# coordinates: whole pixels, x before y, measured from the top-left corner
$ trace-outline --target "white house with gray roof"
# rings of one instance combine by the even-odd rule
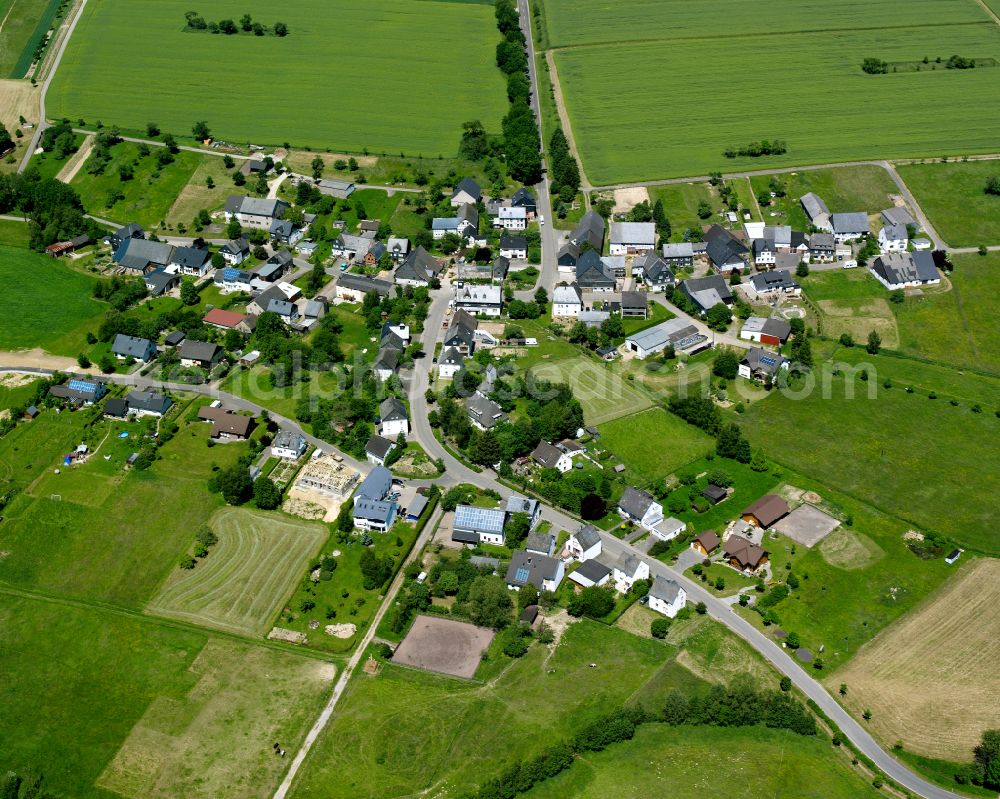
[[[621,593],[627,593],[637,580],[644,580],[649,578],[650,571],[648,563],[636,554],[625,551],[618,558],[612,566],[612,579],[617,590]]]
[[[619,515],[623,518],[651,531],[664,519],[662,505],[656,501],[652,495],[644,491],[628,486],[624,491],[618,505]]]
[[[388,397],[379,405],[380,425],[380,435],[389,438],[396,438],[399,434],[408,435],[408,417],[405,405],[401,400],[395,397]]]
[[[581,561],[587,561],[598,557],[602,550],[602,540],[600,534],[594,526],[589,524],[583,526],[567,540],[564,549],[564,557]]]
[[[574,285],[556,286],[553,291],[552,298],[552,317],[576,318],[583,308],[582,294],[578,286]]]
[[[644,254],[655,249],[656,227],[653,222],[612,222],[611,229],[609,252],[613,256]]]
[[[899,253],[906,252],[908,247],[909,237],[907,227],[902,224],[888,224],[883,226],[878,235],[878,244],[881,253]]]
[[[307,443],[304,437],[299,433],[286,429],[281,429],[275,436],[272,442],[271,449],[272,455],[279,458],[290,460],[296,460],[304,453],[307,447]]]
[[[929,285],[940,284],[941,278],[931,253],[927,251],[916,251],[911,253],[893,253],[882,255],[875,259],[869,267],[873,276],[888,289],[892,290]]]
[[[687,597],[686,591],[676,582],[657,575],[649,591],[647,603],[649,608],[670,618],[674,618],[685,606]]]
[[[836,213],[831,215],[831,222],[836,242],[841,243],[866,237],[871,232],[867,214],[863,212],[850,212],[848,213]]]
[[[111,346],[111,351],[118,360],[124,360],[130,357],[141,362],[146,362],[153,359],[156,355],[156,346],[150,339],[117,334]]]
[[[697,339],[704,340],[704,336],[699,334],[696,326],[680,318],[675,318],[626,337],[625,344],[628,351],[635,353],[637,358],[644,359],[662,351],[668,346],[674,346],[678,349],[683,349],[686,342],[693,342]]]
[[[224,211],[226,221],[236,218],[243,226],[269,231],[274,220],[281,219],[291,206],[286,201],[278,199],[260,198],[246,196],[230,195],[227,200]]]

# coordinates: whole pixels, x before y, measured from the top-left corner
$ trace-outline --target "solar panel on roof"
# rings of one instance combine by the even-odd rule
[[[87,392],[92,391],[94,387],[93,384],[83,380],[69,380],[69,388],[76,391]]]
[[[516,570],[515,577],[516,582],[527,582],[530,575],[530,571],[525,567],[520,567]]]
[[[223,270],[223,277],[228,280],[232,280],[239,276],[240,270],[233,267],[228,267]]]
[[[774,357],[768,356],[764,356],[760,358],[760,363],[767,366],[774,366],[777,362]]]

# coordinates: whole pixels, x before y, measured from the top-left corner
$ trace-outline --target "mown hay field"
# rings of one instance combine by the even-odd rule
[[[180,0],[94,0],[89,3],[69,45],[47,98],[51,114],[143,131],[148,121],[156,121],[165,132],[188,136],[195,121],[206,120],[215,136],[224,140],[362,151],[453,156],[457,151],[463,121],[478,118],[495,133],[507,106],[502,77],[493,60],[498,37],[491,4],[402,0],[282,3],[275,0],[260,0],[250,6],[238,0],[220,0],[198,7]],[[185,12],[194,8],[211,21],[238,19],[246,12],[269,27],[280,19],[290,27],[286,37],[185,32]]]
[[[961,575],[930,597],[920,608],[904,617],[865,646],[847,666],[836,674],[835,683],[848,683],[847,706],[859,714],[865,707],[872,710],[871,728],[887,742],[903,741],[906,750],[931,757],[962,762],[968,761],[983,729],[995,727],[1000,710],[1000,673],[995,666],[1000,653],[1000,616],[994,611],[1000,598],[1000,562],[984,558],[966,566]]]
[[[328,534],[322,526],[243,509],[225,508],[214,515],[210,523],[219,540],[208,556],[192,570],[176,572],[146,608],[147,612],[252,636],[264,634],[282,601],[290,594],[295,582]]]
[[[594,185],[735,170],[877,158],[930,156],[994,151],[1000,107],[987,108],[998,77],[993,68],[962,70],[931,69],[874,76],[864,74],[859,66],[867,56],[891,62],[912,62],[964,53],[979,58],[1000,58],[1000,28],[975,2],[959,3],[928,0],[901,16],[896,5],[886,2],[849,3],[836,9],[818,2],[774,2],[765,9],[725,2],[709,16],[697,5],[668,0],[631,5],[628,10],[592,8],[590,14],[563,0],[548,0],[546,11],[558,74],[585,171]],[[887,96],[918,96],[936,112],[926,125],[913,126],[883,97]],[[756,141],[784,139],[788,152],[779,156],[727,159],[722,152]],[[635,111],[654,115],[658,123],[636,126]],[[739,113],[741,125],[718,124]],[[802,80],[788,82],[788,74],[802,75]]]
[[[583,407],[584,420],[587,425],[601,424],[610,420],[651,407],[653,403],[651,399],[628,384],[613,370],[589,357],[579,356],[575,358],[552,362],[540,363],[530,369],[534,379],[568,384]]]

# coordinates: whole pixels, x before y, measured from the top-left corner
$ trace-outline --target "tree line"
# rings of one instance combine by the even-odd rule
[[[780,139],[766,140],[754,141],[738,148],[727,148],[723,154],[726,158],[747,157],[755,158],[757,157],[783,154],[787,152],[787,147],[785,141]]]
[[[507,76],[508,96],[511,106],[502,123],[504,150],[509,174],[515,179],[526,185],[533,185],[541,180],[542,166],[540,134],[534,114],[530,106],[531,89],[528,80],[528,67],[526,43],[514,0],[497,0],[495,10],[497,25],[504,38],[496,47],[496,60],[498,68]]]
[[[230,18],[223,19],[217,22],[213,21],[206,21],[204,17],[195,11],[187,11],[185,15],[185,31],[207,31],[214,34],[234,35],[240,33],[249,33],[261,37],[271,33],[276,36],[283,37],[288,35],[289,29],[286,23],[278,21],[270,28],[258,21],[254,21],[249,13],[243,14],[238,23]]]
[[[499,775],[483,783],[478,790],[466,795],[465,799],[510,799],[555,776],[572,766],[576,759],[589,753],[602,751],[614,744],[631,740],[641,725],[656,723],[672,726],[688,725],[730,727],[763,726],[788,730],[803,736],[817,735],[816,721],[804,706],[784,691],[759,690],[749,675],[741,675],[727,687],[716,685],[704,692],[687,694],[675,689],[668,694],[663,707],[654,712],[637,706],[629,706],[597,718],[584,726],[570,739],[548,746],[532,759],[511,765]]]
[[[550,140],[549,159],[551,167],[552,194],[557,195],[563,203],[568,204],[573,202],[580,187],[580,175],[578,163],[571,153],[569,147],[568,142],[561,127],[557,127],[553,132]]]
[[[79,196],[72,187],[53,178],[43,178],[34,168],[23,174],[10,174],[0,175],[0,215],[18,211],[29,218],[29,248],[42,252],[48,245],[84,234],[96,239],[101,233],[96,223],[85,217],[85,210]]]

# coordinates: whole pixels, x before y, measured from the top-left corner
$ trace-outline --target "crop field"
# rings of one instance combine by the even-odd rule
[[[773,198],[770,206],[764,208],[765,219],[770,224],[787,224],[798,230],[808,230],[809,223],[799,199],[808,192],[813,192],[823,198],[832,213],[866,211],[871,215],[891,206],[890,195],[898,194],[898,189],[885,169],[876,166],[864,165],[860,166],[813,170],[792,171],[774,176],[784,187],[786,196]],[[761,191],[770,191],[771,176],[757,176],[750,179],[755,194]]]
[[[539,740],[566,736],[581,724],[621,704],[636,691],[656,680],[663,666],[672,664],[675,648],[586,620],[571,625],[550,657],[548,648],[534,645],[522,659],[489,665],[503,668],[499,676],[488,683],[460,682],[448,677],[387,665],[375,679],[355,679],[347,688],[340,708],[316,744],[292,793],[295,798],[348,799],[409,795],[427,790],[430,795],[460,795],[505,765],[536,750]],[[560,690],[567,683],[576,686],[571,693]]]
[[[0,349],[16,349],[41,347],[54,354],[74,356],[82,349],[84,333],[92,327],[96,329],[98,320],[107,306],[91,297],[95,280],[47,256],[24,249],[0,245],[0,281],[6,290],[0,294],[0,316],[4,321],[0,328]]]
[[[566,360],[539,363],[531,368],[531,373],[536,379],[569,384],[583,408],[585,424],[597,425],[652,406],[652,400],[629,385],[615,371],[585,355]]]
[[[805,738],[789,732],[769,729],[673,728],[645,724],[631,741],[611,746],[607,750],[579,759],[567,770],[523,795],[528,799],[554,799],[571,796],[581,799],[600,799],[609,796],[631,799],[668,795],[676,799],[702,799],[706,796],[723,796],[741,799],[769,796],[790,799],[863,799],[881,795],[852,770],[845,760],[833,759],[831,747],[818,738]]]
[[[451,156],[457,152],[462,122],[478,117],[491,132],[498,132],[507,106],[502,73],[495,67],[495,48],[500,39],[490,3],[396,0],[346,0],[335,5],[319,0],[291,4],[270,0],[259,0],[249,11],[268,26],[280,19],[290,27],[288,37],[227,36],[184,31],[184,15],[192,6],[179,0],[96,0],[87,6],[47,98],[54,115],[98,121],[140,131],[153,119],[166,132],[188,136],[194,121],[207,120],[214,135],[222,140],[349,150]],[[249,9],[237,0],[221,0],[199,10],[210,20],[237,19]],[[257,98],[278,98],[286,113],[264,114]]]
[[[53,467],[61,464],[61,457],[84,438],[85,412],[57,414],[46,412],[30,424],[19,427],[0,441],[0,466],[14,483],[25,488],[4,510],[5,521],[0,529],[0,548],[9,554],[0,561],[0,580],[22,588],[48,591],[142,609],[193,543],[194,532],[223,502],[205,489],[213,463],[225,469],[247,448],[239,443],[207,450],[208,424],[186,425],[160,452],[162,456],[147,472],[130,472],[122,478],[114,462],[103,462],[103,451],[89,463],[54,476]],[[170,508],[169,513],[150,513],[150,508]],[[87,485],[100,497],[85,497]],[[62,496],[62,478],[66,478],[66,498]]]
[[[0,78],[22,78],[31,64],[31,58],[36,47],[50,26],[61,0],[0,0]]]
[[[1000,197],[987,194],[984,190],[989,177],[1000,176],[1000,161],[978,161],[900,165],[897,170],[912,192],[938,233],[951,247],[974,247],[1000,244]]]
[[[850,373],[831,376],[829,363],[816,369],[817,386],[800,397],[775,392],[765,401],[754,404],[741,420],[752,442],[761,442],[774,460],[808,475],[821,470],[828,485],[913,524],[946,534],[962,544],[993,553],[1000,550],[990,499],[1000,490],[1000,421],[992,412],[1000,406],[1000,381],[938,366],[884,356],[871,358],[858,349],[837,351],[834,358],[842,367],[868,362],[876,371],[867,383]],[[984,412],[972,411],[977,404]],[[883,387],[888,378],[891,388]]]
[[[633,413],[600,425],[600,446],[611,451],[626,465],[630,479],[646,483],[657,483],[677,469],[694,460],[712,449],[713,443],[709,436],[675,416],[660,408],[651,408],[640,413]]]
[[[995,727],[1000,708],[1000,677],[995,666],[1000,653],[1000,620],[994,610],[1000,597],[1000,562],[983,558],[965,566],[951,582],[926,600],[919,608],[883,632],[837,675],[837,682],[848,682],[847,706],[855,712],[868,706],[872,711],[871,727],[885,741],[903,740],[906,750],[936,758],[966,762],[984,729]]]
[[[0,589],[0,699],[5,711],[0,717],[0,739],[4,740],[3,766],[21,772],[39,769],[56,795],[92,799],[187,796],[237,799],[270,796],[286,763],[273,755],[269,743],[277,739],[293,752],[312,720],[317,704],[331,683],[334,666],[288,653],[226,640],[155,619],[50,599],[30,598],[7,588]]]
[[[922,0],[900,17],[896,4],[850,2],[834,9],[818,0],[774,2],[764,10],[729,0],[714,7],[711,20],[697,4],[651,0],[612,10],[598,1],[546,0],[549,47],[554,48],[557,70],[587,176],[596,184],[800,164],[828,163],[840,160],[990,152],[996,147],[991,133],[1000,121],[1000,109],[982,110],[997,79],[988,68],[965,71],[939,69],[874,76],[861,72],[863,58],[875,56],[892,63],[967,52],[979,58],[1000,57],[1000,29],[977,3]],[[938,121],[915,130],[881,99],[887,91],[920,97],[935,107]],[[780,156],[723,158],[723,150],[776,137],[785,140],[788,152]],[[709,122],[731,115],[734,99],[744,108],[768,108],[778,90],[781,97],[781,114],[755,114],[737,129]],[[661,123],[637,128],[630,114],[608,112],[624,104],[629,108],[672,109]],[[812,76],[808,82],[788,84],[789,70]],[[678,97],[698,97],[697,111],[684,109]],[[727,19],[732,27],[719,29],[712,19]],[[836,109],[828,113],[816,107],[816,97],[823,96],[822,108]]]
[[[79,171],[72,182],[87,210],[98,216],[120,222],[136,221],[147,229],[156,226],[167,217],[168,212],[203,160],[212,157],[184,151],[175,154],[173,163],[161,168],[155,159],[159,148],[149,148],[149,154],[143,157],[138,152],[139,145],[129,142],[122,142],[111,148],[112,159],[101,175],[88,174],[86,165]],[[134,176],[130,180],[122,181],[118,172],[121,166],[132,167]],[[230,180],[225,179],[222,185],[236,191]],[[117,199],[108,207],[112,193]],[[191,222],[192,215],[185,222]]]
[[[209,522],[219,541],[205,560],[189,571],[175,570],[174,575],[146,607],[147,612],[252,636],[263,635],[311,556],[315,554],[327,534],[324,527],[270,514],[234,508],[226,508],[217,512]]]

